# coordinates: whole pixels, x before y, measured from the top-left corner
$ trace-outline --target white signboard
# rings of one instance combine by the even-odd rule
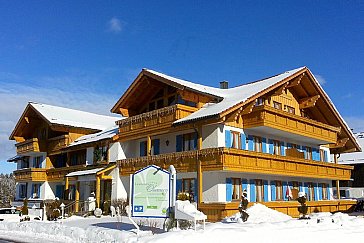
[[[149,217],[164,218],[168,217],[167,215],[168,209],[170,206],[170,173],[155,165],[151,165],[138,171],[132,175],[131,202],[132,205],[131,212],[132,217]]]

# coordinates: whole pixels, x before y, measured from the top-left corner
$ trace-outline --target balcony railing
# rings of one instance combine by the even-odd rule
[[[130,174],[149,165],[154,164],[168,170],[169,165],[174,165],[178,172],[196,172],[197,160],[201,160],[201,164],[203,171],[230,171],[280,175],[301,177],[346,180],[350,179],[352,166],[341,165],[325,162],[321,162],[286,156],[276,155],[236,149],[220,148],[211,148],[209,149],[203,149],[199,151],[194,151],[180,152],[151,156],[142,157],[119,160],[118,164],[121,169],[121,174],[126,175]]]
[[[75,165],[77,166],[73,166],[58,168],[52,168],[47,170],[47,180],[50,181],[63,181],[65,176],[66,175],[71,172],[82,170],[87,166],[85,165]]]
[[[31,138],[33,139],[29,139],[23,142],[18,143],[14,146],[16,146],[17,154],[22,154],[30,152],[40,152],[39,147],[38,139],[36,138]]]
[[[27,169],[22,169],[14,171],[15,178],[17,182],[22,181],[45,181],[47,180],[46,169],[42,168],[25,168]]]
[[[116,122],[119,127],[119,134],[120,138],[126,138],[132,136],[135,138],[135,134],[141,134],[145,131],[150,132],[154,130],[162,130],[160,129],[171,127],[173,122],[177,120],[185,117],[189,115],[198,110],[198,108],[178,104],[176,105],[170,106],[163,108],[144,113],[121,120]]]
[[[274,108],[269,106],[264,105],[262,106],[255,107],[251,113],[246,115],[243,117],[244,123],[244,128],[252,128],[262,126],[264,126],[295,134],[302,136],[308,137],[329,143],[336,143],[337,139],[337,133],[340,132],[340,128],[332,126],[307,118],[296,115],[280,110]]]
[[[56,152],[68,146],[70,142],[70,140],[69,135],[62,135],[52,138],[48,139],[48,151],[49,153]]]

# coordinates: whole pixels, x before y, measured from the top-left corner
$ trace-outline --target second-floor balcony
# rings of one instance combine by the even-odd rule
[[[62,135],[60,136],[59,136],[48,139],[48,146],[47,144],[48,149],[48,153],[51,154],[60,150],[68,146],[70,142],[70,140],[69,135]]]
[[[290,137],[294,136],[298,141],[301,136],[306,142],[308,138],[313,143],[337,143],[337,135],[340,131],[340,128],[329,125],[304,117],[292,114],[288,112],[276,109],[266,105],[254,107],[251,113],[248,114],[243,117],[244,123],[244,128],[253,130],[256,129],[262,129],[263,126],[266,133],[276,134],[279,129],[280,134],[285,133]]]
[[[15,178],[17,182],[24,181],[45,181],[47,180],[46,169],[42,168],[24,168],[26,169],[21,169],[14,171]]]
[[[37,138],[31,138],[19,143],[15,144],[17,152],[17,154],[24,154],[32,152],[40,152],[38,140]]]
[[[85,169],[86,165],[86,164],[84,165],[78,165],[66,167],[58,168],[52,168],[48,169],[46,174],[48,182],[49,181],[63,181],[65,176],[66,175],[71,172],[72,172]]]
[[[118,163],[122,175],[128,175],[147,166],[153,164],[168,170],[170,165],[174,165],[178,173],[185,172],[197,172],[197,161],[201,160],[201,166],[203,171],[228,171],[267,174],[313,178],[320,178],[336,180],[349,180],[351,175],[352,166],[348,166],[325,162],[316,161],[290,156],[273,155],[265,153],[230,148],[210,148],[197,151],[189,151],[172,153],[119,160]]]
[[[139,135],[144,137],[143,132],[149,132],[147,133],[158,131],[171,127],[173,122],[177,120],[185,117],[189,115],[198,110],[198,108],[197,108],[179,104],[170,106],[148,112],[137,115],[124,119],[117,121],[117,125],[119,125],[119,138],[127,140],[129,138],[137,138]]]

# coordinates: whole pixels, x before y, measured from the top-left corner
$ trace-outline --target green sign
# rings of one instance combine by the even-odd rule
[[[138,171],[132,175],[132,191],[131,195],[132,217],[167,217],[167,211],[170,206],[170,173],[155,165],[151,165]]]

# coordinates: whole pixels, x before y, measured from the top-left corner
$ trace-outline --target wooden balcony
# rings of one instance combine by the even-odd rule
[[[69,135],[63,135],[48,139],[48,153],[51,154],[59,151],[64,148],[68,146],[70,142],[70,138]]]
[[[42,168],[25,168],[27,169],[22,169],[14,171],[15,178],[17,182],[27,181],[42,182],[46,181],[47,180],[46,169]]]
[[[40,152],[38,140],[37,138],[32,138],[19,143],[15,144],[17,152],[17,154],[22,154],[30,152]]]
[[[68,173],[76,171],[85,169],[86,165],[75,165],[77,166],[73,166],[58,168],[54,168],[48,169],[46,174],[47,178],[47,181],[64,181],[64,178]]]
[[[253,111],[243,117],[244,123],[243,125],[246,129],[258,127],[267,127],[295,134],[296,135],[307,137],[326,143],[337,143],[337,133],[340,132],[340,128],[332,126],[310,119],[296,115],[280,110],[274,108],[269,106],[264,105],[260,106],[254,107]]]
[[[171,127],[173,122],[177,120],[185,117],[189,115],[198,110],[198,108],[178,104],[176,105],[170,106],[152,111],[141,114],[117,121],[116,124],[119,125],[119,138],[122,140],[127,140],[130,138],[134,139],[140,137],[145,136],[145,133],[149,133],[158,132],[161,130],[166,129]]]
[[[194,151],[181,152],[151,156],[142,157],[119,160],[118,164],[121,169],[121,174],[126,175],[130,174],[149,165],[154,164],[168,170],[169,165],[173,164],[178,172],[196,172],[196,162],[198,159],[202,161],[202,171],[227,171],[242,172],[288,176],[304,177],[311,178],[319,178],[337,180],[349,180],[351,175],[352,166],[347,166],[325,162],[321,162],[286,156],[274,155],[250,151],[236,149],[220,148],[213,148]]]

